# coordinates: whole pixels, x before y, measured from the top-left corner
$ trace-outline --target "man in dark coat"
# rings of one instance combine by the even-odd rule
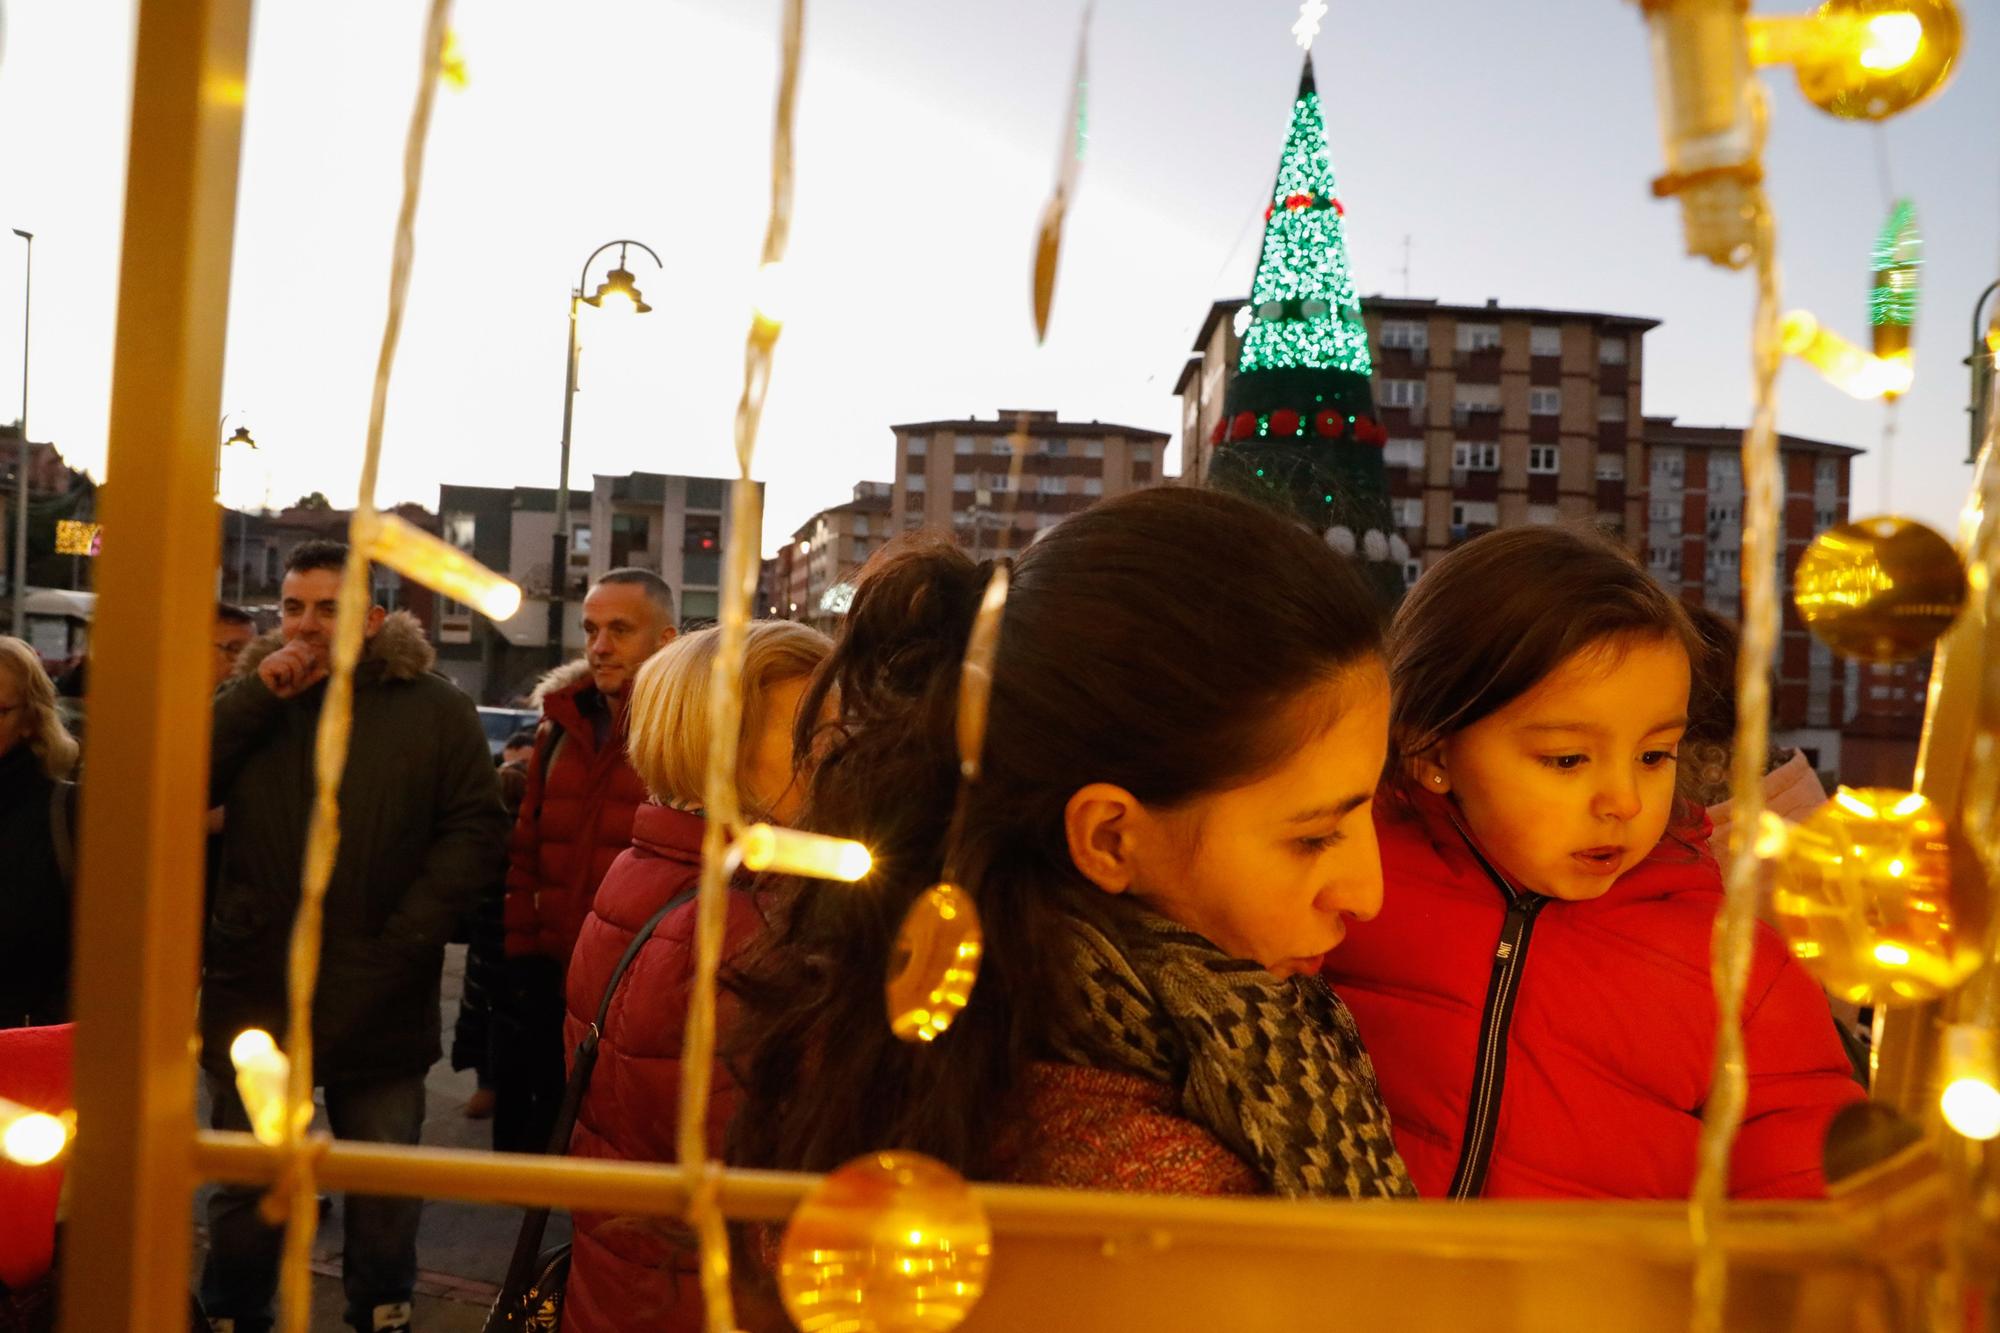
[[[340,787],[340,849],[325,901],[321,970],[313,1010],[314,1072],[336,1137],[415,1144],[424,1116],[424,1074],[441,1055],[439,1001],[444,945],[479,890],[499,873],[507,829],[487,743],[472,700],[431,669],[435,657],[413,617],[373,607],[356,676],[348,762]],[[281,629],[244,649],[236,679],[215,701],[210,800],[225,808],[221,861],[206,938],[201,1003],[202,1062],[216,1128],[247,1128],[230,1065],[230,1042],[246,1028],[264,1028],[286,1046],[286,967],[314,789],[313,758],[346,547],[311,541],[293,551],[283,583]],[[348,1324],[364,1333],[409,1329],[421,1201],[350,1196],[346,1200],[345,1273]],[[218,1333],[261,1333],[271,1327],[281,1235],[258,1219],[256,1188],[222,1188],[209,1205],[210,1249],[202,1280],[202,1300]]]

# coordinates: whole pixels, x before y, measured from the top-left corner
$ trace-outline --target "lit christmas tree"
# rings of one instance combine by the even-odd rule
[[[1308,55],[1266,218],[1263,246],[1249,300],[1236,314],[1242,354],[1211,443],[1217,445],[1208,473],[1209,485],[1272,504],[1297,518],[1342,552],[1357,558],[1388,600],[1400,596],[1407,549],[1392,522],[1382,450],[1387,434],[1373,414],[1368,340],[1346,251],[1341,204],[1328,154],[1322,114]]]

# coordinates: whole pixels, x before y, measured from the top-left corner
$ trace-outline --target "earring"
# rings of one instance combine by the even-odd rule
[[[1431,783],[1436,786],[1442,786],[1445,780],[1443,774],[1433,773],[1431,776]]]

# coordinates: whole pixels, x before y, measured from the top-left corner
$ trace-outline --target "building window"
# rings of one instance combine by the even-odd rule
[[[1150,464],[1153,456],[1152,446],[1148,444],[1136,444],[1131,446],[1130,453],[1131,459],[1134,464]]]
[[[1829,458],[1822,458],[1815,461],[1815,481],[1817,485],[1830,487],[1838,485],[1838,469],[1836,460]]]
[[[853,536],[860,538],[865,538],[870,534],[869,518],[865,515],[856,515],[853,524]],[[865,541],[861,544],[865,548]]]
[[[956,437],[954,451],[957,456],[971,456],[974,451],[974,440],[971,435],[961,434]]]
[[[1419,497],[1400,497],[1393,500],[1394,522],[1398,528],[1410,530],[1422,529],[1424,521],[1424,500]]]
[[[591,551],[592,531],[589,523],[573,524],[571,532],[571,554],[589,556]]]
[[[1551,504],[1532,504],[1527,507],[1526,522],[1532,525],[1552,525],[1558,522],[1558,507]]]
[[[1499,467],[1499,444],[1492,442],[1474,442],[1458,441],[1453,444],[1453,469],[1461,471],[1497,471]]]
[[[1452,506],[1452,527],[1459,528],[1480,525],[1489,527],[1498,524],[1497,503],[1492,501],[1455,501]]]
[[[1623,422],[1627,420],[1627,399],[1622,395],[1600,395],[1598,402],[1597,418],[1600,422],[1607,423]]]
[[[1500,327],[1496,324],[1474,323],[1458,323],[1456,330],[1456,349],[1460,352],[1471,352],[1495,349],[1500,346]]]
[[[1531,357],[1558,357],[1561,352],[1561,328],[1556,326],[1537,325],[1532,327],[1530,337]]]
[[[1532,387],[1529,391],[1529,411],[1531,415],[1542,416],[1560,415],[1561,390],[1555,388]]]
[[[1069,449],[1067,440],[1059,439],[1053,439],[1045,442],[1043,452],[1049,457],[1064,457],[1068,455]]]
[[[957,493],[971,493],[974,488],[974,479],[972,475],[965,473],[959,473],[953,477],[953,490]]]
[[[993,475],[986,479],[987,488],[996,493],[1003,493],[1012,489],[1012,479],[1010,473],[1000,472]]]
[[[1045,495],[1059,495],[1066,494],[1066,478],[1059,476],[1043,476],[1038,479],[1038,493]]]
[[[910,508],[905,510],[903,525],[906,531],[918,529],[922,527],[925,520],[925,516],[922,510],[917,508]]]
[[[1101,459],[1103,455],[1103,441],[1098,439],[1093,439],[1085,442],[1084,457],[1092,459]]]
[[[1084,494],[1088,496],[1101,496],[1103,492],[1103,482],[1101,478],[1091,477],[1084,479]]]
[[[1496,414],[1501,410],[1499,385],[1465,385],[1456,386],[1454,393],[1454,420],[1461,423],[1476,414]]]
[[[1424,407],[1426,398],[1424,380],[1383,380],[1382,385],[1382,402],[1384,406],[1416,409]]]
[[[1530,445],[1528,452],[1528,472],[1532,474],[1557,474],[1560,469],[1560,446],[1550,445]]]
[[[1402,568],[1404,584],[1406,589],[1414,586],[1421,575],[1423,566],[1421,561],[1413,558],[1403,562]]]
[[[1653,456],[1651,471],[1657,485],[1668,481],[1676,486],[1683,480],[1683,457],[1678,449],[1657,451]]]
[[[1413,469],[1421,468],[1425,461],[1425,446],[1422,440],[1411,438],[1390,439],[1384,447],[1383,455],[1385,466],[1400,466]]]
[[[476,521],[474,514],[460,512],[444,514],[441,525],[443,539],[452,546],[463,551],[472,551],[475,543]]]
[[[906,478],[906,489],[908,493],[920,495],[925,493],[927,489],[927,476],[922,473],[913,473]]]
[[[1392,319],[1384,321],[1381,327],[1380,345],[1384,348],[1402,348],[1414,351],[1426,351],[1428,344],[1428,328],[1424,321]]]
[[[1628,360],[1628,349],[1625,335],[1601,335],[1598,344],[1598,358],[1600,365],[1626,365]]]
[[[719,511],[722,507],[725,483],[718,478],[690,478],[686,483],[684,493],[686,507],[690,509],[715,510]]]
[[[1837,520],[1835,512],[1831,509],[1815,509],[1815,525],[1819,530],[1834,526]]]
[[[1011,440],[1007,437],[995,437],[990,442],[990,451],[993,456],[1000,457],[1011,457],[1013,452]]]

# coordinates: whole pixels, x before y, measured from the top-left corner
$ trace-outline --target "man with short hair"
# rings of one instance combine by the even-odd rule
[[[478,890],[498,875],[506,826],[488,745],[473,702],[433,669],[434,654],[414,618],[375,606],[366,613],[365,648],[356,669],[347,765],[341,782],[338,855],[326,893],[320,973],[313,1006],[314,1071],[336,1137],[414,1145],[425,1115],[424,1074],[440,1055],[440,983],[445,943]],[[288,954],[315,788],[314,757],[347,547],[310,541],[292,552],[283,578],[281,629],[242,650],[235,679],[214,701],[210,800],[227,811],[205,944],[201,996],[201,1059],[215,1128],[241,1130],[249,1124],[234,1084],[229,1047],[239,1032],[259,1027],[286,1044]],[[361,1333],[406,1333],[410,1326],[420,1200],[347,1196],[343,1276],[349,1325]],[[270,1328],[282,1234],[258,1218],[259,1187],[218,1188],[208,1207],[210,1247],[202,1278],[202,1300],[216,1333],[262,1333]]]
[[[542,679],[533,700],[544,711],[511,844],[505,909],[506,978],[496,1010],[494,1147],[505,1151],[546,1152],[565,1085],[563,983],[568,961],[601,879],[614,859],[630,845],[634,814],[648,793],[627,762],[624,745],[626,701],[640,665],[676,636],[672,590],[658,575],[641,569],[616,569],[604,575],[583,599],[586,658],[561,666]]]
[[[233,675],[240,654],[255,637],[255,619],[241,608],[227,603],[218,603],[211,637],[213,652],[213,688],[218,689]]]

